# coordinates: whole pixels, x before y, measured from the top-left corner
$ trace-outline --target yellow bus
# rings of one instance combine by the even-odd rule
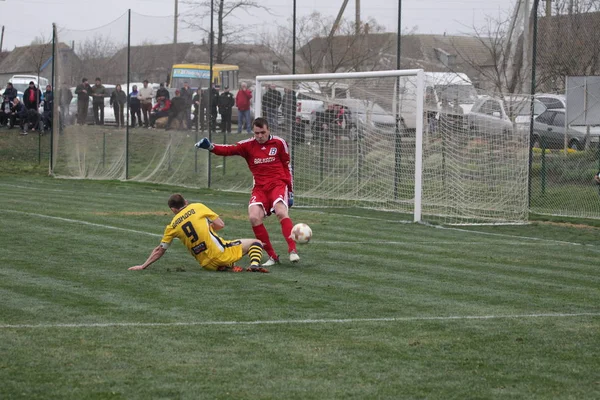
[[[210,64],[199,63],[197,64],[177,64],[173,65],[171,74],[170,87],[175,88],[179,88],[183,87],[184,82],[188,82],[189,86],[194,89],[200,88],[204,89],[209,87],[210,71]],[[238,89],[239,68],[237,65],[221,64],[213,64],[213,83],[220,86],[221,88],[228,87],[232,90]]]

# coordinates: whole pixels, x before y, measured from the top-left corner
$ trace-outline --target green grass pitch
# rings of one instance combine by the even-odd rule
[[[253,236],[246,215],[247,195],[135,183],[65,180],[23,175],[0,175],[0,302],[0,399],[558,399],[600,399],[600,227],[536,222],[526,226],[444,228],[401,222],[405,216],[357,209],[291,209],[292,221],[309,223],[314,232],[312,243],[299,247],[300,265],[291,265],[286,259],[267,274],[206,272],[201,269],[178,242],[159,261],[144,272],[127,271],[128,267],[144,262],[171,217],[165,201],[172,192],[179,192],[192,201],[201,201],[219,213],[227,224],[221,235],[229,239]],[[286,247],[274,216],[266,223],[277,250],[284,255]]]

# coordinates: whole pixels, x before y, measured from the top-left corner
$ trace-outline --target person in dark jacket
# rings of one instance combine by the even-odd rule
[[[73,96],[73,94],[70,89],[65,83],[59,90],[59,97],[60,115],[62,122],[61,124],[65,124],[70,123],[69,119],[70,113],[70,106]]]
[[[40,119],[39,108],[42,98],[42,94],[40,89],[36,87],[34,82],[30,80],[29,87],[24,91],[23,98],[23,103],[25,107],[26,111],[26,124],[30,124],[32,126],[32,130],[35,131],[39,126],[41,118]],[[27,125],[24,129],[27,130]]]
[[[231,133],[231,128],[232,108],[235,104],[235,99],[233,95],[229,91],[229,87],[225,86],[223,93],[220,94],[218,102],[219,113],[221,114],[221,132]]]
[[[297,106],[297,98],[295,93],[296,92],[286,87],[285,90],[282,101],[282,112],[284,119],[285,129],[291,130],[295,122]]]
[[[12,104],[9,99],[7,95],[3,96],[2,102],[0,105],[0,127],[3,126],[8,125],[11,113],[10,111]]]
[[[83,78],[81,84],[76,87],[75,93],[77,96],[77,105],[78,103],[77,112],[77,122],[80,126],[86,124],[87,117],[89,106],[89,99],[92,91],[87,78]]]
[[[156,100],[157,102],[161,100],[161,99],[166,100],[170,100],[170,95],[168,89],[165,88],[165,84],[161,82],[159,85],[159,89],[156,92]]]
[[[136,127],[136,116],[137,118],[137,123],[139,124],[139,128],[143,126],[141,114],[141,102],[138,95],[139,94],[138,90],[137,85],[132,85],[132,91],[129,95],[129,109],[131,117],[131,127]]]
[[[181,130],[185,127],[183,126],[188,127],[187,123],[189,119],[190,109],[186,99],[181,96],[180,90],[176,90],[175,95],[171,101],[171,105],[168,111],[168,118],[167,122],[165,126],[165,130],[170,130],[172,121],[176,119],[179,121],[179,126]]]
[[[180,90],[180,96],[185,100],[187,107],[188,110],[190,110],[192,105],[193,99],[193,91],[189,86],[188,82],[184,80],[184,86]],[[186,125],[188,129],[191,129],[191,121],[190,114],[189,111],[186,115]]]
[[[9,129],[12,129],[16,123],[18,117],[22,135],[27,135],[27,126],[26,122],[27,116],[27,111],[25,107],[18,97],[15,97],[12,104],[9,117],[10,119],[10,125]]]
[[[97,77],[95,81],[95,85],[91,89],[93,101],[93,109],[95,124],[98,125],[104,125],[104,99],[106,96],[106,90],[104,86],[103,86],[99,77]]]
[[[201,131],[205,129],[206,102],[204,98],[206,95],[205,91],[201,90],[201,88],[198,88],[196,93],[193,98],[194,110],[194,119],[193,124],[196,130],[200,127]]]
[[[264,93],[262,100],[262,105],[264,110],[265,118],[267,119],[269,128],[272,133],[276,133],[278,129],[278,110],[282,102],[282,97],[280,93],[276,89],[276,85],[270,85],[269,89]]]
[[[42,128],[44,131],[49,130],[52,128],[54,100],[54,94],[52,90],[52,86],[47,84],[46,89],[44,96],[43,105],[42,124]]]
[[[117,84],[114,91],[112,93],[110,99],[110,105],[113,107],[116,123],[117,128],[125,127],[124,110],[125,103],[127,99],[126,94],[122,89],[121,85]]]
[[[16,98],[18,94],[18,93],[17,89],[13,87],[12,83],[8,82],[6,86],[6,88],[3,94],[4,97],[7,98],[10,103],[12,103],[15,97]]]

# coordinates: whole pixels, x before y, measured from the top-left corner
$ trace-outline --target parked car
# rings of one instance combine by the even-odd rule
[[[535,99],[539,100],[547,109],[566,109],[566,96],[558,94],[547,94],[541,93],[535,95]]]
[[[499,135],[508,136],[513,133],[515,129],[520,130],[523,134],[527,132],[531,118],[530,101],[527,97],[519,96],[508,96],[504,98],[483,97],[476,101],[467,117],[469,127],[472,132],[490,132]],[[535,99],[534,104],[533,117],[541,114],[546,108],[541,101]]]
[[[378,104],[370,100],[356,99],[336,99],[335,102],[330,103],[330,108],[338,106],[344,109],[342,113],[343,117],[340,121],[338,132],[338,136],[345,136],[352,140],[356,140],[360,134],[364,134],[365,130],[374,131],[382,131],[394,132],[396,128],[396,119],[393,114],[387,111]],[[328,129],[331,122],[325,114],[325,111],[314,111],[311,115],[311,132],[313,136],[321,134],[324,130]],[[408,133],[403,120],[399,120],[401,134]],[[324,124],[328,125],[326,128]]]
[[[531,138],[533,147],[539,147],[543,146],[549,149],[559,149],[564,148],[565,140],[565,131],[566,133],[566,140],[568,148],[576,150],[584,150],[586,143],[586,126],[576,126],[572,125],[565,127],[565,109],[549,109],[544,112],[535,118],[532,139]],[[598,146],[600,135],[600,126],[591,126],[589,139],[591,146]]]

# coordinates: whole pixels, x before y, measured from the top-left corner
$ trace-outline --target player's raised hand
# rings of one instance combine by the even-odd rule
[[[214,147],[214,146],[210,141],[209,139],[205,137],[195,144],[196,147],[208,150],[212,150]]]

